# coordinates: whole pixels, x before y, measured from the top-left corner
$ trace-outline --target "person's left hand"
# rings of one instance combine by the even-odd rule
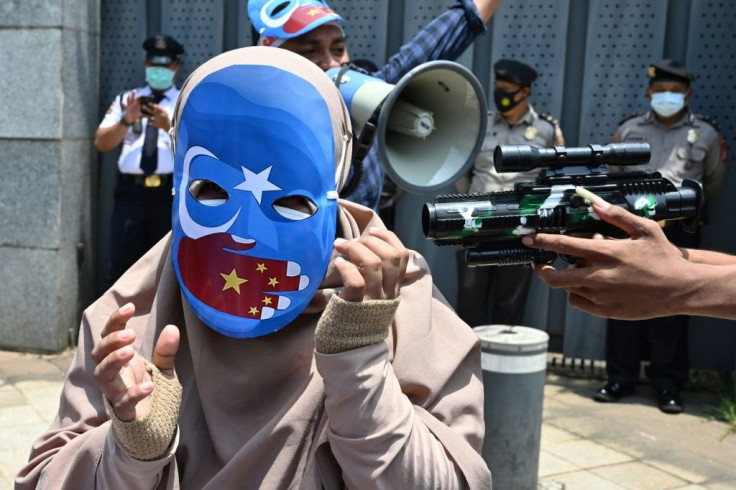
[[[343,279],[343,288],[339,295],[345,301],[358,302],[372,300],[387,300],[397,298],[406,270],[409,258],[409,252],[394,233],[387,230],[371,228],[368,235],[352,241],[337,238],[334,249],[343,255],[335,260],[335,266]]]
[[[149,123],[153,124],[158,128],[167,132],[168,132],[171,126],[171,121],[169,116],[166,110],[161,106],[157,104],[149,104],[145,107],[149,115],[148,116]]]

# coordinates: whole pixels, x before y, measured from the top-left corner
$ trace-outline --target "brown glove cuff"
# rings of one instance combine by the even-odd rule
[[[375,300],[359,302],[352,302],[346,301],[334,295],[329,302],[317,325],[315,333],[315,351],[325,354],[334,354],[381,342],[387,337],[389,329],[401,298],[390,300]]]
[[[153,378],[154,388],[149,412],[142,419],[128,422],[120,420],[107,400],[106,404],[112,421],[113,434],[118,445],[130,456],[139,460],[157,460],[165,454],[173,439],[177,427],[179,410],[182,397],[182,387],[177,379],[168,377],[161,373],[157,367],[145,359],[145,366]]]

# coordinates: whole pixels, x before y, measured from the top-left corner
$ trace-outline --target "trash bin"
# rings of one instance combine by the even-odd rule
[[[482,455],[492,472],[494,488],[505,490],[537,490],[543,399],[549,335],[545,332],[530,327],[499,325],[489,325],[473,328],[481,342],[481,360],[484,389],[484,418],[486,426]]]

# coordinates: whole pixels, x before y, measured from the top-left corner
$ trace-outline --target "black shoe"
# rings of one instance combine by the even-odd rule
[[[609,382],[597,391],[593,398],[595,401],[602,402],[617,402],[620,398],[631,395],[635,392],[633,386],[622,385],[622,384],[615,382]]]
[[[659,390],[657,394],[658,407],[662,412],[670,414],[680,414],[683,410],[683,403],[678,391]]]

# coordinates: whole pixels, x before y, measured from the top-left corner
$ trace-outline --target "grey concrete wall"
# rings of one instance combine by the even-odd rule
[[[76,330],[80,309],[89,302],[93,244],[91,232],[92,188],[95,180],[93,137],[97,122],[99,84],[100,0],[4,0],[0,6],[0,176],[0,289],[0,348],[49,352],[60,351],[69,344],[70,332]]]

